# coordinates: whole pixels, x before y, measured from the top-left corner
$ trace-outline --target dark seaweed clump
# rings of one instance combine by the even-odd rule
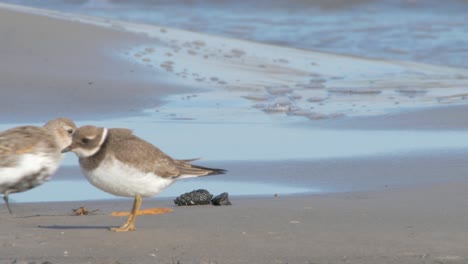
[[[203,205],[210,204],[213,195],[208,192],[209,191],[202,189],[198,189],[200,190],[195,190],[191,192],[185,193],[181,195],[174,200],[174,203],[179,206],[184,206]]]

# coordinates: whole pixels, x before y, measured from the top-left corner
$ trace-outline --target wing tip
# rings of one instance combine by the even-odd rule
[[[212,171],[207,174],[208,175],[218,175],[225,174],[229,171],[222,169],[212,168],[207,168],[207,169]]]

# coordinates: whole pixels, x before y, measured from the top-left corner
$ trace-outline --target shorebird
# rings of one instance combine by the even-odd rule
[[[76,129],[75,124],[70,119],[64,118],[57,118],[46,123],[43,127],[31,126],[22,126],[9,129],[0,133],[0,192],[11,215],[12,211],[8,201],[9,194],[27,191],[41,184],[50,178],[57,169],[63,157],[61,150],[70,144],[72,139],[72,135]]]
[[[110,229],[116,232],[134,231],[136,216],[142,202],[142,197],[150,197],[158,194],[177,180],[194,177],[210,175],[225,174],[225,170],[204,167],[190,164],[188,160],[179,160],[172,158],[150,143],[134,135],[131,130],[120,128],[107,128],[92,126],[84,126],[77,129],[73,136],[72,143],[61,152],[73,151],[78,157],[82,172],[91,184],[104,191],[117,196],[134,197],[133,207],[127,220],[121,227]]]

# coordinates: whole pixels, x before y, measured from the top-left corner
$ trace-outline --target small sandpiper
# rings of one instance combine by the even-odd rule
[[[72,135],[76,129],[75,124],[70,119],[64,118],[57,118],[46,123],[43,127],[31,126],[22,126],[9,129],[0,133],[0,190],[9,212],[12,213],[8,200],[9,194],[27,191],[41,184],[50,178],[56,171],[63,157],[61,150],[72,142]]]
[[[110,229],[117,232],[135,231],[134,222],[142,201],[142,197],[150,197],[158,194],[177,180],[194,177],[210,175],[225,174],[225,170],[204,167],[190,164],[188,160],[178,160],[172,158],[150,143],[134,135],[131,130],[119,128],[107,128],[91,126],[84,126],[77,129],[73,136],[72,143],[61,152],[73,151],[78,157],[81,168],[85,176],[91,184],[104,191],[119,196],[134,197],[134,202],[132,210],[128,219],[121,227]]]

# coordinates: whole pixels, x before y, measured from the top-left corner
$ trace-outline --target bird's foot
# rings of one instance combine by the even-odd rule
[[[125,224],[120,227],[116,228],[111,228],[110,230],[114,232],[122,232],[135,231],[136,229],[134,225],[132,224]]]

